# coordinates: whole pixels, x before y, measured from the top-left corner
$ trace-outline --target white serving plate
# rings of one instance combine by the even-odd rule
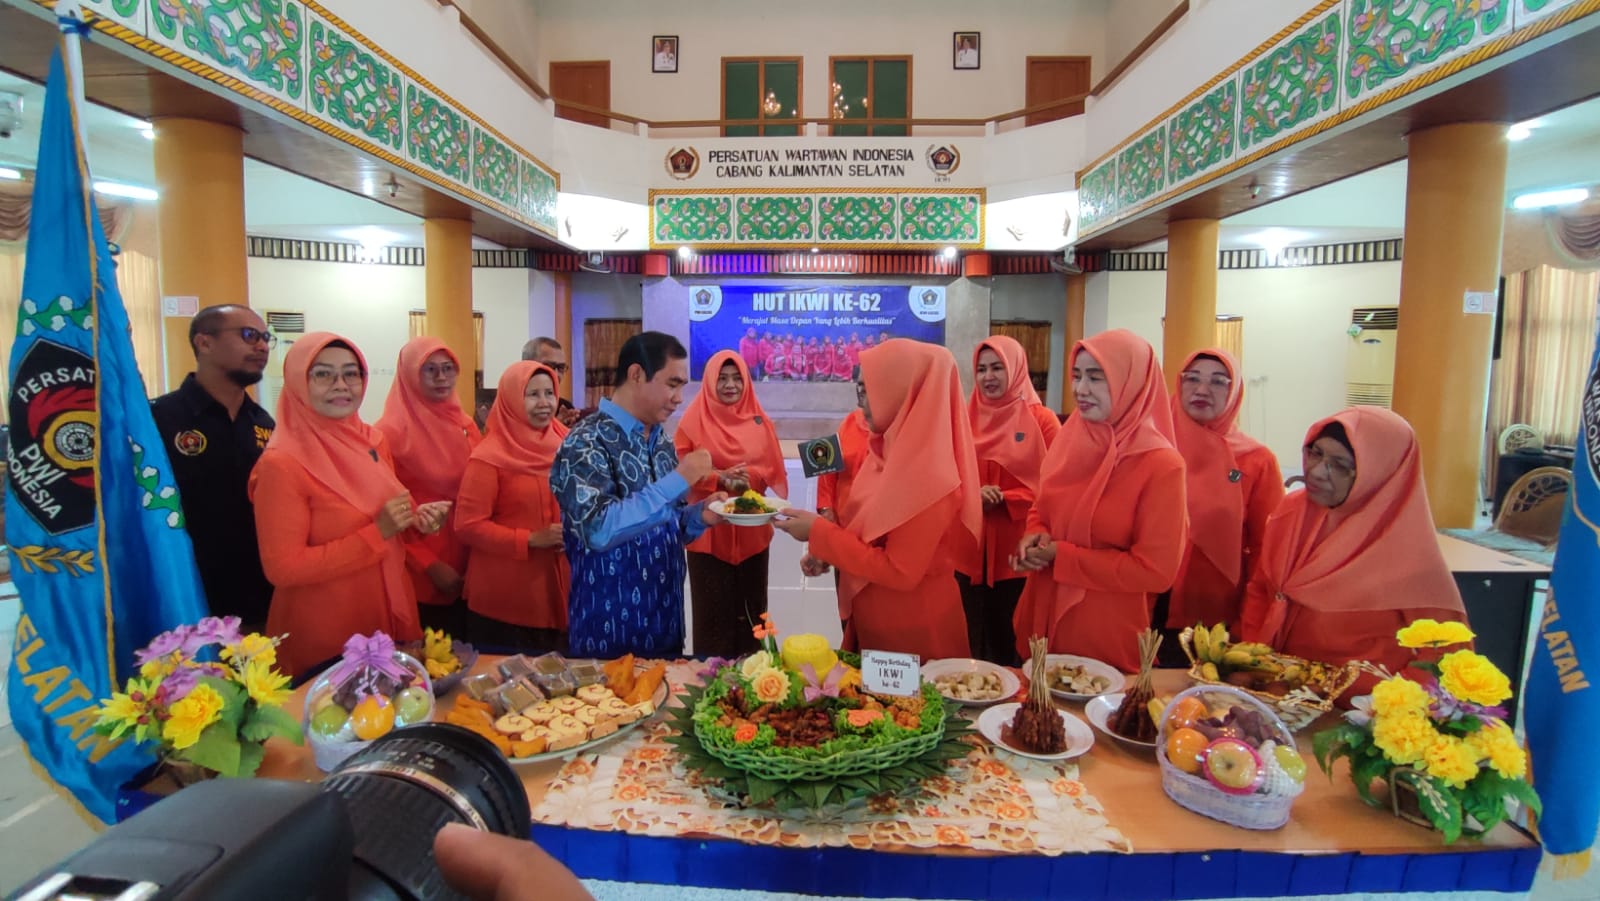
[[[930,661],[922,666],[921,672],[924,681],[933,682],[939,677],[976,672],[981,673],[993,672],[999,676],[1001,695],[992,699],[964,699],[947,695],[943,696],[967,706],[989,706],[1007,701],[1016,696],[1021,687],[1020,679],[1008,669],[990,662],[968,658],[949,658]]]
[[[1094,744],[1094,733],[1085,723],[1063,710],[1055,711],[1062,719],[1068,744],[1066,750],[1058,754],[1044,755],[1021,749],[1005,742],[1001,736],[1001,727],[1010,722],[1021,705],[1014,702],[988,707],[978,718],[977,727],[980,733],[997,747],[1019,755],[1042,760],[1061,760],[1075,758],[1087,752]]]

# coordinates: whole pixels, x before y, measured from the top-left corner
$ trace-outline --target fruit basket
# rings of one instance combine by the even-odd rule
[[[1335,701],[1357,680],[1360,664],[1351,661],[1341,666],[1279,653],[1261,642],[1230,642],[1228,632],[1220,625],[1207,628],[1198,624],[1179,633],[1180,645],[1191,664],[1188,674],[1194,682],[1210,685],[1226,685],[1240,690],[1272,709],[1292,731],[1300,731],[1334,708]]]
[[[369,743],[397,728],[431,720],[434,704],[432,684],[422,663],[396,648],[383,632],[371,637],[357,635],[347,642],[343,658],[315,680],[306,695],[305,712],[306,731],[318,769],[328,772]]]
[[[1290,730],[1272,708],[1241,689],[1223,685],[1196,685],[1178,694],[1164,709],[1157,738],[1156,752],[1165,793],[1179,805],[1197,813],[1242,828],[1261,830],[1278,829],[1287,823],[1294,799],[1303,792],[1306,768]]]
[[[427,629],[423,642],[412,641],[401,646],[400,650],[422,662],[432,682],[432,689],[435,697],[443,697],[460,683],[476,663],[480,655],[473,645],[458,639],[454,639],[445,632]]]

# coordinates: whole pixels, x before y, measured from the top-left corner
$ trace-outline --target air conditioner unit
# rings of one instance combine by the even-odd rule
[[[306,331],[305,313],[297,311],[263,311],[263,315],[270,332],[278,337],[279,341],[271,353],[261,386],[259,403],[271,413],[275,413],[277,400],[283,389],[283,360],[289,349]]]
[[[1350,342],[1347,353],[1346,403],[1351,406],[1362,405],[1390,407],[1392,403],[1398,311],[1395,307],[1360,308],[1353,311],[1349,330]]]

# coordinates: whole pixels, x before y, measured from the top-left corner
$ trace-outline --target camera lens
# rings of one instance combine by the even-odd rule
[[[393,731],[347,759],[323,782],[323,789],[344,798],[356,838],[349,894],[350,899],[460,898],[443,881],[432,857],[432,840],[441,827],[453,822],[518,838],[527,838],[530,828],[530,806],[523,784],[502,754],[487,740],[461,727],[438,723],[424,723]]]

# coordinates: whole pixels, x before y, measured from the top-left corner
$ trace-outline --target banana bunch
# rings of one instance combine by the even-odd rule
[[[437,679],[455,672],[461,668],[461,664],[453,651],[453,641],[450,636],[441,630],[425,629],[424,642],[424,666],[430,679]]]
[[[1202,623],[1197,623],[1191,630],[1191,642],[1196,662],[1200,664],[1202,677],[1208,680],[1220,681],[1220,674],[1219,670],[1229,646],[1229,634],[1224,625],[1220,623],[1208,628]]]
[[[1201,678],[1220,682],[1227,673],[1241,671],[1260,673],[1286,681],[1292,681],[1288,669],[1305,669],[1298,664],[1285,664],[1278,659],[1273,648],[1263,642],[1231,642],[1228,631],[1221,622],[1208,628],[1200,622],[1191,629],[1191,640],[1195,660],[1200,666]]]

